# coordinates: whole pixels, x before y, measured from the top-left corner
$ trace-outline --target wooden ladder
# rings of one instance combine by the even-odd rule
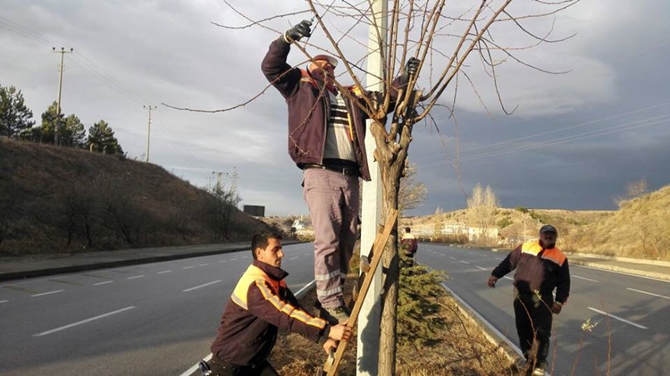
[[[381,232],[377,233],[371,250],[372,260],[370,260],[369,269],[365,271],[361,263],[361,269],[365,274],[349,319],[346,325],[352,328],[354,327],[366,296],[372,283],[373,278],[382,258],[384,248],[394,227],[398,212],[397,210],[393,209],[389,212],[387,220]],[[325,371],[328,376],[334,376],[337,370],[347,346],[348,341],[340,341],[335,354],[330,356],[323,366],[317,369],[317,376],[323,376]]]

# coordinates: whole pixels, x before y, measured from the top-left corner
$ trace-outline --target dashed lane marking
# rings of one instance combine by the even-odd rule
[[[92,285],[96,286],[103,285],[112,283],[115,281],[103,281],[105,282],[99,282]]]
[[[631,288],[627,288],[627,290],[628,290],[644,294],[670,300],[670,297],[653,293]]]
[[[620,317],[614,315],[597,309],[592,307],[587,307],[588,309],[593,311],[610,317],[622,322],[633,326],[642,329],[648,329],[647,327],[637,324],[633,322]]]
[[[59,293],[64,291],[66,290],[56,290],[52,291],[41,293],[31,295],[31,297],[37,297],[54,294]]]
[[[215,284],[221,282],[221,280],[217,280],[208,283],[183,290],[183,292],[188,292],[201,288]]]
[[[134,306],[131,306],[115,311],[107,313],[87,319],[77,322],[60,327],[33,335],[33,337],[40,337],[70,328],[90,322],[96,320],[110,316],[116,314],[135,308]]]
[[[127,280],[129,280],[141,278],[145,277],[145,275],[135,275],[137,276],[128,277]]]
[[[598,283],[599,281],[592,279],[584,277],[583,277],[576,275],[573,274],[572,277],[579,279],[580,279],[592,282]]]

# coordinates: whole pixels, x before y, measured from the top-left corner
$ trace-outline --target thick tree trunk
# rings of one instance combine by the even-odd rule
[[[397,243],[397,219],[384,251],[382,262],[385,272],[383,284],[381,324],[379,364],[379,375],[396,375],[396,361],[397,309],[399,281],[399,257]],[[398,197],[400,176],[404,163],[404,160],[392,160],[390,166],[387,160],[381,163],[385,212],[388,213],[389,209],[398,209]]]

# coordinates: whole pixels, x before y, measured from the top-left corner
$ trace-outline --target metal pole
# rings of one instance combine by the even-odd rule
[[[54,145],[59,145],[59,138],[58,129],[60,124],[61,118],[60,116],[61,112],[61,104],[62,86],[64,66],[64,53],[73,53],[73,47],[67,52],[64,47],[61,47],[60,51],[57,51],[55,47],[52,47],[52,51],[61,54],[59,69],[59,79],[57,96],[56,119],[54,126]]]
[[[146,160],[147,164],[149,162],[150,142],[151,119],[151,114],[153,109],[156,109],[156,106],[150,106],[152,105],[146,106],[146,105],[142,107],[149,110],[148,111],[148,122],[147,135],[146,156]]]
[[[377,268],[370,289],[364,301],[358,318],[357,369],[357,375],[376,376],[378,372],[381,305],[380,300],[382,285],[382,268]],[[376,145],[374,138],[369,130],[371,121],[368,120],[365,142],[368,163],[371,175],[371,181],[362,183],[362,213],[361,236],[361,255],[366,256],[371,249],[381,220],[383,206],[382,197],[382,183],[379,165],[374,160],[373,155]],[[384,45],[386,45],[386,38],[388,18],[388,0],[374,0],[372,9],[379,31],[374,24],[370,26],[369,33],[367,69],[368,73],[366,79],[367,90],[383,91],[383,81],[379,78],[383,77],[384,67],[378,35],[382,36]]]

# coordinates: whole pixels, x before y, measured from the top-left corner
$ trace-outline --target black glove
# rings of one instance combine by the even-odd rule
[[[413,57],[411,57],[407,62],[405,66],[404,78],[405,77],[408,81],[411,76],[417,75],[416,74],[421,63],[421,61],[420,60]]]
[[[311,28],[312,22],[303,19],[300,23],[285,31],[284,35],[284,39],[289,43],[300,41],[299,40],[304,37],[311,37]]]

